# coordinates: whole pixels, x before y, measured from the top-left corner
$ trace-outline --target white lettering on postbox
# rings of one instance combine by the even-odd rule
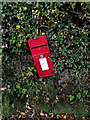
[[[45,58],[41,58],[39,59],[42,70],[42,71],[47,70],[49,69],[48,62],[47,64],[47,59]]]

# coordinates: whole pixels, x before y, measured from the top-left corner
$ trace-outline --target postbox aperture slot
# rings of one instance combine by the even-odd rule
[[[47,46],[47,44],[45,44],[41,45],[35,46],[30,49],[32,49],[44,46]]]

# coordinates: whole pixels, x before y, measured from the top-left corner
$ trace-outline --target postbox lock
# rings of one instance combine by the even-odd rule
[[[40,55],[41,58],[43,58],[43,55]]]

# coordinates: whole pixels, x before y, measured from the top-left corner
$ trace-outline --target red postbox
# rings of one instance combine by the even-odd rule
[[[32,54],[37,70],[40,78],[41,77],[45,77],[50,76],[54,74],[55,70],[53,70],[53,65],[49,49],[47,41],[45,34],[44,36],[40,36],[35,39],[33,38],[28,40],[28,43]]]

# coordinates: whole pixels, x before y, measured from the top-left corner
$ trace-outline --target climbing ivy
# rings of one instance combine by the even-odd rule
[[[21,98],[29,96],[30,98],[31,94],[33,97],[40,94],[42,96],[45,94],[51,98],[53,95],[53,99],[56,99],[56,95],[58,91],[60,88],[57,83],[58,80],[61,80],[61,74],[66,70],[68,70],[68,78],[70,83],[74,82],[73,86],[74,91],[77,91],[76,99],[79,99],[81,96],[80,89],[79,89],[81,85],[83,88],[82,92],[82,96],[86,96],[86,93],[84,93],[85,79],[87,75],[88,66],[87,65],[88,56],[87,53],[88,49],[89,19],[89,3],[83,2],[28,2],[17,2],[19,3],[11,2],[5,2],[7,3],[2,2],[2,27],[3,31],[2,36],[3,41],[2,45],[4,46],[2,52],[3,53],[2,58],[2,66],[3,70],[2,72],[3,80],[2,87],[6,87],[6,93],[17,98]],[[28,44],[28,39],[33,38],[35,38],[41,35],[46,35],[50,50],[54,67],[55,71],[55,73],[53,76],[42,79],[39,78]],[[72,95],[67,93],[69,96],[71,101],[75,98],[73,94]],[[52,85],[48,86],[47,81],[49,81],[52,80]],[[49,95],[49,88],[47,87],[50,87],[50,92],[51,96]],[[54,89],[55,90],[55,94],[53,94]],[[46,90],[44,88],[48,89],[45,91]]]

